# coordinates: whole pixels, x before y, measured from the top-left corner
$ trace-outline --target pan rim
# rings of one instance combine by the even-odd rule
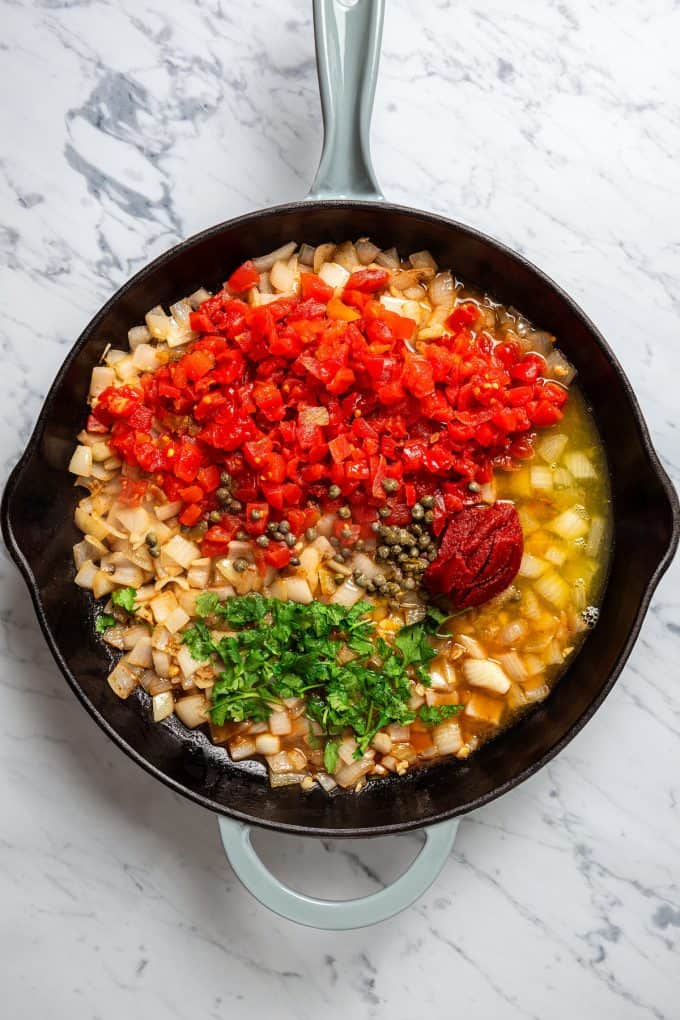
[[[631,384],[612,349],[592,321],[568,293],[523,255],[475,228],[438,214],[387,202],[330,199],[297,201],[250,212],[204,229],[162,253],[126,281],[99,309],[80,334],[62,363],[44,400],[34,427],[22,454],[9,476],[3,494],[0,515],[5,543],[27,585],[39,624],[58,667],[79,701],[102,730],[138,765],[173,791],[214,813],[230,817],[257,827],[293,834],[327,838],[368,838],[414,830],[468,813],[494,800],[522,783],[549,763],[583,728],[608,696],[622,671],[636,641],[654,591],[674,556],[680,533],[680,506],[676,492],[655,450],[643,415]],[[381,215],[395,213],[438,224],[491,246],[531,273],[544,285],[552,289],[582,322],[615,371],[624,390],[643,451],[668,503],[672,526],[668,544],[645,586],[633,621],[605,683],[596,696],[557,742],[533,764],[486,793],[463,805],[429,816],[426,820],[416,819],[389,824],[340,828],[310,826],[261,818],[224,806],[168,776],[136,750],[107,721],[86,695],[65,661],[45,615],[39,586],[13,532],[11,514],[12,498],[24,470],[40,443],[48,415],[66,374],[101,320],[116,303],[139,284],[180,254],[228,229],[243,227],[261,218],[329,208],[354,210],[361,208],[374,210]]]

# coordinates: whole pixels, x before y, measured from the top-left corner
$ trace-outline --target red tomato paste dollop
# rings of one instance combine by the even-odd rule
[[[517,574],[523,553],[523,535],[518,515],[511,503],[497,503],[488,507],[469,507],[454,515],[444,533],[437,558],[425,572],[423,581],[425,588],[435,595],[447,595],[455,608],[462,609],[480,605],[507,588]]]
[[[294,528],[310,527],[320,512],[350,505],[353,521],[342,523],[341,542],[350,545],[366,532],[381,506],[391,508],[390,524],[408,523],[412,505],[425,496],[433,497],[434,535],[441,535],[450,517],[478,500],[479,486],[491,480],[494,468],[511,470],[532,454],[535,430],[560,420],[567,391],[544,378],[545,360],[537,354],[523,354],[516,342],[499,343],[478,327],[480,310],[474,302],[462,302],[447,319],[444,336],[425,342],[417,341],[417,323],[386,308],[376,297],[390,277],[384,269],[364,269],[352,274],[340,295],[312,273],[302,273],[301,294],[253,307],[238,297],[258,278],[255,268],[248,262],[234,272],[224,289],[204,302],[189,320],[199,338],[180,356],[141,378],[140,383],[104,390],[89,417],[93,428],[111,427],[111,444],[122,458],[173,501],[181,501],[180,523],[191,528],[222,507],[217,492],[226,473],[235,503],[202,537],[203,555],[220,555],[239,528],[254,536],[262,534],[268,521],[286,517]],[[490,541],[494,555],[505,529],[479,547],[482,559]]]

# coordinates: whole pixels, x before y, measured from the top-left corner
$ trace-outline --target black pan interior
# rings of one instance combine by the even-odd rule
[[[407,829],[470,810],[513,786],[545,763],[580,729],[608,693],[632,646],[653,588],[670,559],[677,539],[677,499],[654,453],[629,385],[602,338],[570,299],[524,260],[477,232],[434,216],[388,205],[337,202],[297,204],[250,215],[204,232],[165,255],[137,275],[99,313],[80,338],[54,383],[30,445],[4,493],[3,524],[6,541],[28,580],[43,629],[65,677],[99,724],[136,760],[163,781],[211,809],[284,830],[322,835],[370,835]],[[89,597],[74,586],[71,547],[79,537],[72,522],[75,493],[66,469],[77,431],[82,427],[90,372],[108,341],[119,340],[155,304],[167,305],[201,285],[216,288],[237,263],[292,239],[313,244],[367,235],[384,248],[395,244],[402,252],[428,248],[441,264],[520,310],[536,324],[556,334],[562,349],[575,365],[608,451],[615,511],[615,548],[600,622],[548,700],[466,763],[448,762],[403,778],[370,784],[361,794],[327,797],[319,791],[303,795],[296,789],[270,791],[261,766],[233,764],[200,733],[189,733],[177,724],[151,724],[147,706],[117,700],[104,680],[110,664],[106,651],[93,635]]]

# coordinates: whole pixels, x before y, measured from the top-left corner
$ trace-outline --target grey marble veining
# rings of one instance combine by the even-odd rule
[[[214,818],[154,782],[105,740],[63,684],[37,630],[24,586],[4,553],[0,560],[0,734],[3,822],[0,838],[2,1013],[8,1020],[231,1017],[262,1015],[296,1018],[467,1016],[482,1019],[674,1020],[680,1016],[680,675],[680,570],[676,565],[662,582],[630,664],[602,710],[561,756],[530,782],[464,821],[455,852],[437,883],[415,908],[374,930],[334,935],[298,929],[268,914],[243,891],[222,859]],[[173,243],[223,218],[305,194],[317,165],[321,139],[308,2],[3,0],[0,40],[0,246],[2,377],[0,449],[4,477],[24,445],[52,377],[74,339],[98,307],[130,274]],[[373,131],[375,169],[388,197],[467,220],[528,255],[576,297],[609,339],[632,378],[664,463],[680,482],[678,424],[680,273],[680,63],[680,6],[672,0],[569,0],[560,3],[389,0]],[[324,893],[331,873],[338,896],[370,891],[396,875],[418,848],[417,835],[368,843],[317,843],[260,833],[256,844],[283,877],[312,892]]]

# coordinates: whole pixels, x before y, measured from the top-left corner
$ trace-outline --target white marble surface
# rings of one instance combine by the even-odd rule
[[[414,909],[374,930],[337,935],[301,930],[270,915],[244,892],[221,857],[214,818],[155,783],[107,742],[65,687],[43,643],[18,572],[2,555],[0,731],[2,827],[0,838],[0,962],[4,1018],[18,1020],[47,1016],[80,1020],[269,1016],[299,1018],[464,1016],[481,1020],[677,1018],[680,1014],[680,697],[678,685],[679,567],[663,580],[631,662],[604,708],[559,759],[523,787],[463,822],[457,848],[437,883]],[[52,376],[85,322],[127,276],[169,245],[222,218],[305,194],[319,157],[320,131],[309,3],[298,0],[231,2],[225,0],[3,0],[1,5],[0,327],[3,355],[0,445],[5,473],[22,449]],[[526,253],[577,297],[611,341],[635,384],[659,450],[671,473],[680,481],[678,430],[680,222],[680,81],[678,74],[680,8],[675,0],[483,0],[389,0],[373,134],[376,170],[388,196],[470,221]],[[282,854],[281,873],[307,890],[326,891],[331,875],[338,895],[371,890],[399,869],[414,852],[417,836],[369,844],[318,844],[264,834],[258,841],[268,861]]]

